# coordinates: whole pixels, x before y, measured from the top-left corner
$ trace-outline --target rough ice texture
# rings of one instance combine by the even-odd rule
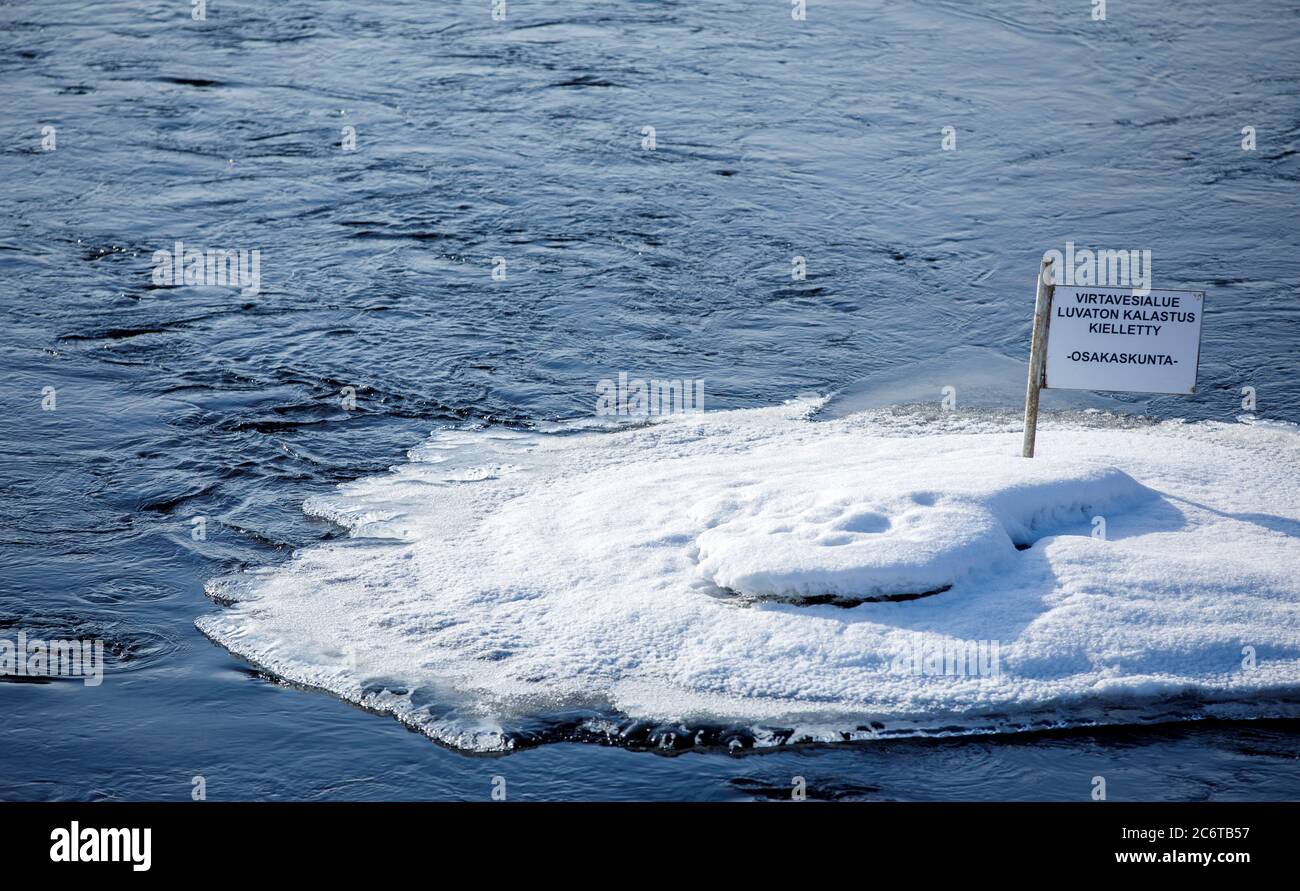
[[[508,748],[564,725],[568,736],[634,739],[636,727],[658,727],[657,743],[676,736],[754,744],[859,738],[900,732],[965,732],[1085,721],[1148,720],[1221,712],[1249,716],[1291,714],[1300,697],[1300,434],[1293,426],[1263,424],[1047,425],[1039,431],[1039,458],[1019,459],[1019,434],[995,422],[929,423],[924,434],[879,414],[810,421],[806,402],[771,409],[712,413],[611,431],[512,432],[495,429],[441,431],[390,474],[349,484],[305,508],[351,529],[351,538],[308,547],[284,565],[213,582],[210,593],[229,606],[197,623],[213,639],[280,676],[393,714],[446,744],[477,750]],[[963,648],[980,653],[957,675],[933,654]],[[885,598],[940,590],[920,599],[808,606],[808,599]]]

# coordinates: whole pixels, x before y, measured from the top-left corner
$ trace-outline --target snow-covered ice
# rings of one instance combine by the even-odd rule
[[[752,743],[857,738],[904,732],[963,732],[1099,720],[1145,720],[1222,713],[1253,716],[1293,714],[1300,697],[1300,436],[1294,426],[1260,423],[1139,423],[1097,413],[1043,422],[1037,459],[1019,459],[1019,425],[991,415],[904,421],[886,411],[812,420],[813,401],[772,408],[678,417],[634,428],[519,432],[491,429],[441,431],[390,474],[351,483],[305,507],[352,530],[349,538],[311,546],[280,566],[215,581],[209,592],[227,607],[197,623],[208,636],[287,680],[321,688],[386,712],[453,746],[482,750],[503,748],[560,720],[577,736],[627,735],[629,728],[658,727],[687,738],[705,728],[739,728]],[[933,654],[979,651],[959,674]]]

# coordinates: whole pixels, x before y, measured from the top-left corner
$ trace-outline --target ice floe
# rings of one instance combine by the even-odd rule
[[[492,428],[440,431],[391,473],[351,483],[305,507],[350,529],[350,537],[309,547],[285,564],[215,581],[209,593],[227,607],[197,622],[206,635],[277,675],[388,712],[446,744],[483,751],[562,736],[678,746],[853,739],[892,733],[974,732],[1092,721],[1293,714],[1300,695],[1300,434],[1293,426],[1256,423],[1138,423],[1099,416],[1091,424],[1046,420],[1039,429],[1039,458],[1020,459],[1017,425],[996,416],[900,423],[896,414],[868,412],[814,421],[808,401],[773,408],[686,416],[632,428],[518,432]]]

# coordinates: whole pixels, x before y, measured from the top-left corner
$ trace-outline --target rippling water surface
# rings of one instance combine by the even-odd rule
[[[780,798],[795,772],[826,798],[1076,798],[1103,764],[1127,779],[1113,798],[1300,797],[1294,723],[1211,724],[797,750],[745,759],[705,753],[669,758],[593,746],[552,745],[495,760],[460,755],[330,697],[274,684],[197,633],[206,578],[270,562],[339,531],[301,513],[303,499],[397,463],[435,427],[471,423],[521,426],[591,414],[597,380],[618,375],[705,379],[707,408],[766,406],[805,392],[833,393],[967,346],[1019,360],[1027,350],[1033,272],[1043,250],[1065,245],[1152,250],[1155,285],[1208,291],[1198,396],[1142,401],[1151,415],[1231,419],[1241,414],[1241,387],[1255,387],[1260,417],[1300,422],[1300,209],[1300,6],[1284,2],[1113,4],[1103,24],[1081,3],[811,3],[807,22],[792,21],[787,2],[513,2],[499,23],[486,2],[213,3],[198,23],[185,3],[0,3],[4,190],[0,190],[0,450],[0,628],[106,640],[110,670],[104,685],[0,683],[0,797],[183,797],[201,773],[212,797],[481,797],[504,770],[519,797]],[[180,238],[193,246],[261,251],[261,291],[152,284],[151,255]],[[957,151],[940,151],[942,127],[956,127]],[[791,281],[792,256],[807,257],[807,280]],[[1258,150],[1242,151],[1244,126],[1258,132]],[[40,410],[45,387],[56,388],[57,411]],[[41,150],[43,126],[55,127],[57,149]],[[356,388],[356,411],[340,407],[342,388]],[[339,147],[347,126],[356,128],[356,152]],[[190,536],[197,516],[208,518],[206,541]]]

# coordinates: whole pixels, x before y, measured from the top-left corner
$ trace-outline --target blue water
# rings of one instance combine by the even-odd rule
[[[199,23],[185,2],[0,4],[0,73],[3,77],[0,213],[0,630],[106,640],[111,668],[102,686],[0,682],[0,798],[185,798],[200,774],[211,798],[484,798],[500,774],[515,798],[782,798],[797,774],[822,798],[1085,798],[1103,773],[1113,798],[1300,798],[1300,727],[1290,722],[1196,724],[804,749],[737,758],[714,752],[677,756],[559,743],[500,757],[467,757],[322,693],[281,686],[199,635],[192,620],[219,607],[202,596],[205,579],[273,561],[339,531],[300,513],[303,498],[395,464],[435,426],[474,423],[521,425],[592,414],[597,380],[618,375],[705,379],[708,408],[766,406],[803,392],[834,393],[968,346],[1019,359],[1027,352],[1034,272],[1043,250],[1077,246],[1152,250],[1155,285],[1207,291],[1198,395],[1131,401],[1150,415],[1231,420],[1242,414],[1241,388],[1255,388],[1258,416],[1300,422],[1300,155],[1300,4],[1282,2],[1111,4],[1107,22],[1092,22],[1087,2],[813,3],[800,23],[785,2],[511,2],[503,23],[481,2],[212,3]],[[261,290],[153,285],[151,255],[174,243],[261,251]],[[807,280],[791,281],[792,256],[807,257]],[[193,517],[208,517],[207,540],[190,537]],[[956,127],[957,151],[940,149],[944,126]],[[341,150],[343,126],[355,127],[357,151]],[[339,406],[343,387],[356,388],[356,411]],[[1256,128],[1258,148],[1242,150],[1245,126]],[[494,257],[506,258],[506,280],[492,280]],[[45,387],[56,389],[56,410],[41,410]],[[44,126],[55,127],[56,149],[42,150]]]

